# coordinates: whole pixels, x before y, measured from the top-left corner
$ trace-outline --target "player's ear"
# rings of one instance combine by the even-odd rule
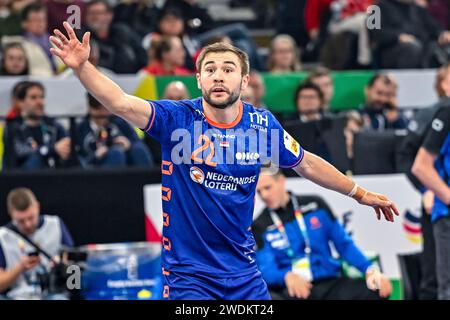
[[[197,85],[198,89],[202,90],[201,89],[200,76],[200,73],[196,73]]]
[[[245,90],[248,86],[250,78],[250,76],[251,75],[247,74],[242,77],[241,88],[241,90]]]

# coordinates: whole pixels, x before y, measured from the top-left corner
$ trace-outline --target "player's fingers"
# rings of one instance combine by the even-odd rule
[[[71,40],[76,39],[77,41],[77,38],[73,29],[67,21],[66,20],[63,24],[64,27],[67,32],[68,36],[69,34],[69,39]]]
[[[87,47],[89,45],[90,41],[90,32],[86,32],[83,36],[82,43],[84,47]]]
[[[59,30],[58,29],[54,29],[54,34],[61,40],[63,44],[67,44],[69,41],[65,35]]]
[[[393,215],[390,210],[389,208],[382,207],[381,209],[383,213],[386,220],[389,221],[393,222],[394,221],[393,219]]]
[[[289,296],[292,297],[296,296],[295,295],[295,294],[291,286],[287,286]]]
[[[377,215],[377,219],[380,220],[381,216],[381,211],[379,207],[375,207],[374,209]]]
[[[399,216],[400,214],[400,213],[396,205],[394,205],[396,204],[392,202],[391,208],[395,214],[395,215]]]
[[[50,48],[50,52],[54,55],[59,56],[57,57],[62,58],[62,51],[60,49],[54,48]]]
[[[62,41],[58,38],[53,36],[50,36],[50,42],[56,46],[58,48],[62,50],[63,49],[63,45]]]

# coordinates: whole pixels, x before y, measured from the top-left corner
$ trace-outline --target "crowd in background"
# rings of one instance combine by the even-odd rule
[[[407,128],[412,114],[405,114],[399,109],[397,101],[398,83],[392,74],[378,71],[364,89],[365,100],[358,110],[337,114],[332,112],[330,105],[335,92],[331,71],[348,69],[417,68],[439,67],[448,63],[450,55],[449,2],[442,0],[326,0],[278,1],[270,5],[259,1],[235,1],[242,4],[253,5],[257,16],[261,16],[261,6],[274,13],[272,17],[265,17],[265,23],[273,23],[277,32],[270,40],[265,52],[256,42],[246,24],[240,23],[225,24],[213,19],[204,2],[188,0],[149,1],[63,0],[0,0],[1,76],[31,76],[67,78],[74,76],[72,70],[64,68],[63,64],[50,53],[49,35],[67,19],[67,7],[76,5],[81,9],[79,36],[88,30],[92,33],[89,61],[109,77],[118,74],[156,75],[194,75],[197,56],[203,46],[219,41],[231,43],[245,50],[249,55],[252,68],[250,86],[242,94],[243,100],[261,108],[269,108],[263,100],[267,90],[261,73],[284,74],[308,70],[308,79],[299,83],[292,97],[297,112],[276,114],[277,118],[285,124],[312,129],[308,123],[320,123],[319,132],[324,122],[344,119],[340,128],[345,164],[339,165],[330,142],[323,136],[312,138],[313,151],[333,163],[342,171],[352,171],[354,136],[361,132],[384,132]],[[40,82],[19,78],[11,94],[11,106],[3,136],[4,150],[3,169],[28,169],[68,167],[129,166],[159,166],[160,149],[151,138],[145,137],[124,122],[110,115],[106,109],[90,95],[86,97],[87,113],[84,119],[78,119],[70,125],[45,116],[45,89]],[[164,98],[177,100],[192,98],[182,81],[174,81],[165,88]],[[377,3],[382,17],[382,30],[367,28],[368,18],[367,9]],[[290,27],[293,11],[304,24],[295,31]]]

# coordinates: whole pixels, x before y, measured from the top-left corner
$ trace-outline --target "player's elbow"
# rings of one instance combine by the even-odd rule
[[[427,173],[427,164],[422,161],[418,158],[417,157],[411,169],[411,171],[415,177],[416,176],[419,180],[423,180]]]
[[[434,165],[434,159],[431,155],[430,156],[426,150],[420,149],[418,153],[411,169],[411,171],[419,180],[423,180],[426,177],[430,170],[432,170]]]

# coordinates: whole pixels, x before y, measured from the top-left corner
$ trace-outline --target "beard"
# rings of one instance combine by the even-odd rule
[[[231,92],[226,88],[222,87],[226,93],[230,94],[229,95],[228,99],[220,103],[214,102],[213,101],[211,97],[214,88],[213,88],[208,91],[202,91],[202,95],[206,102],[211,106],[218,109],[225,109],[230,106],[234,104],[239,98],[241,91],[241,87],[239,86],[235,91]]]

